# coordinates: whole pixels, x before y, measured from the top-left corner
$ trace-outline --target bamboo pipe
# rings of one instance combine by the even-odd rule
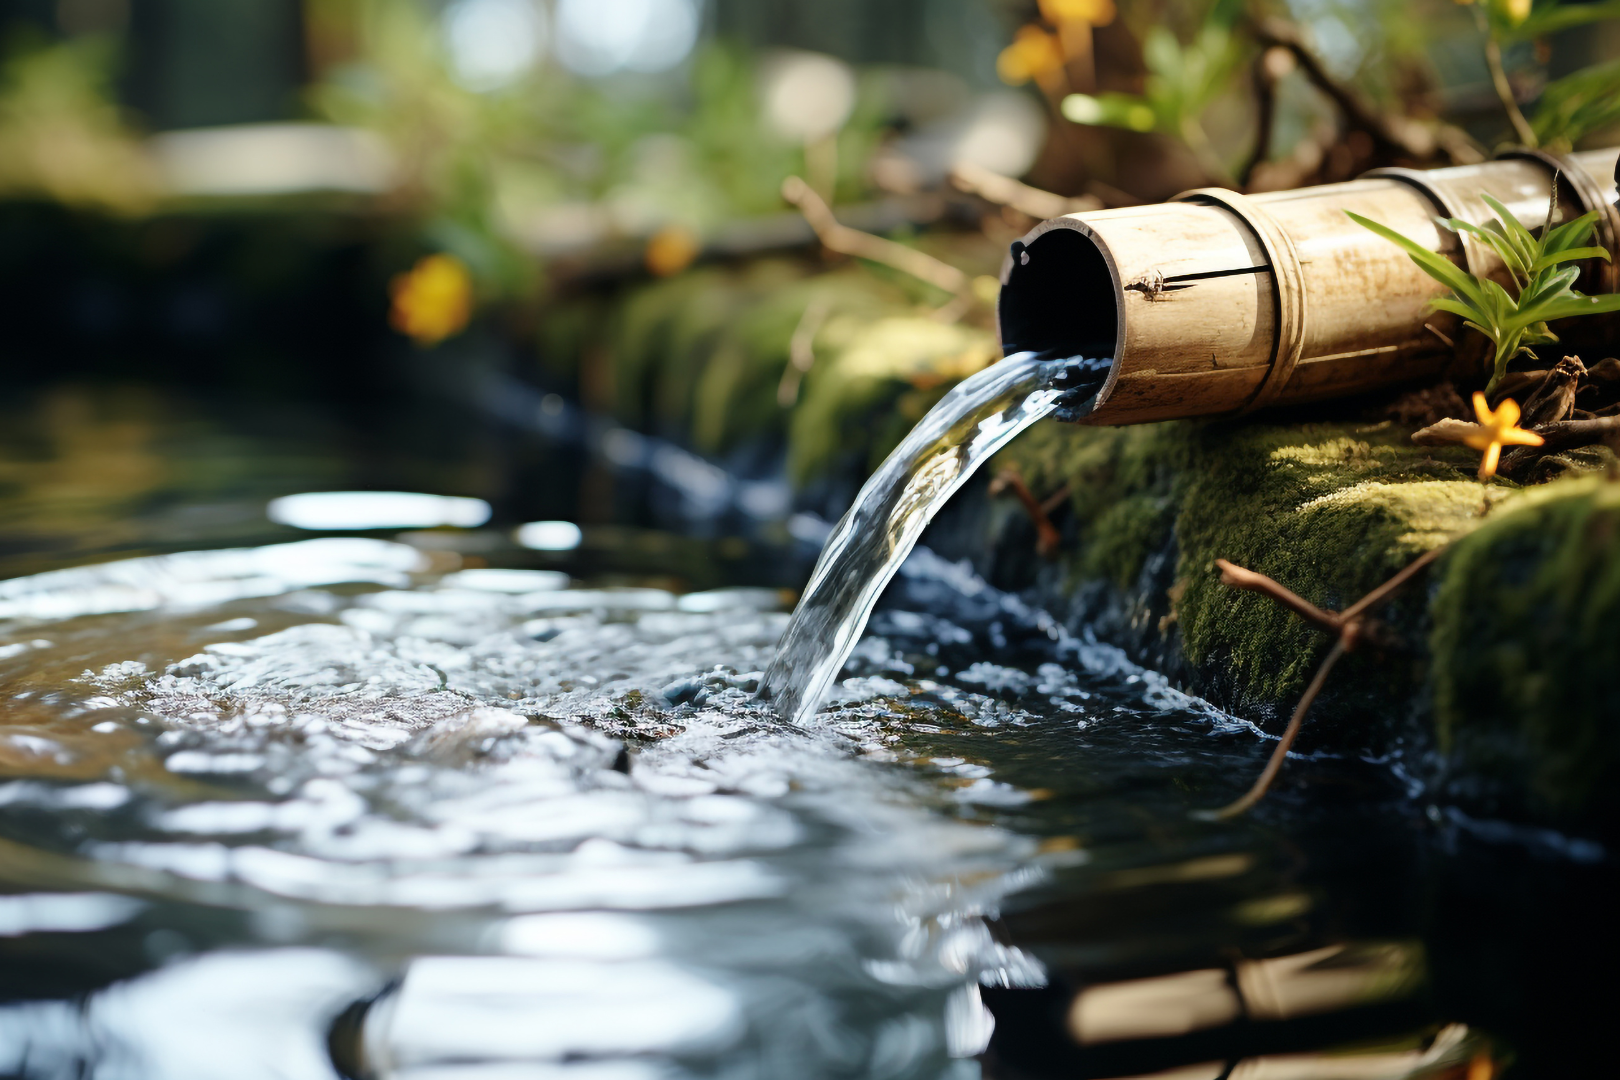
[[[1356,225],[1343,212],[1351,209],[1449,255],[1468,272],[1510,284],[1507,268],[1488,246],[1439,226],[1435,217],[1456,217],[1483,225],[1494,217],[1479,195],[1489,192],[1532,229],[1544,222],[1554,174],[1558,174],[1560,221],[1600,209],[1596,241],[1620,257],[1620,207],[1614,200],[1617,148],[1556,156],[1538,151],[1514,151],[1492,162],[1425,172],[1383,168],[1353,182],[1249,196],[1220,189],[1198,189],[1163,204],[1077,213],[1040,223],[1013,247],[1003,269],[998,314],[1004,349],[1113,358],[1112,369],[1083,423],[1115,425],[1224,414],[1351,395],[1401,383],[1481,370],[1486,341],[1451,314],[1426,311],[1427,301],[1447,292],[1395,245]],[[1620,265],[1591,260],[1576,286],[1590,294],[1620,289]]]

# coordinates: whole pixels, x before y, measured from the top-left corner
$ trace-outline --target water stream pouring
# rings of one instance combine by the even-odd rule
[[[1058,410],[1073,419],[1085,411],[1108,375],[1110,361],[1075,358],[1048,361],[1033,353],[1019,353],[989,367],[958,384],[925,416],[868,481],[828,539],[763,682],[762,694],[771,699],[782,717],[796,724],[815,712],[857,641],[879,596],[937,512],[987,458],[1036,421]]]

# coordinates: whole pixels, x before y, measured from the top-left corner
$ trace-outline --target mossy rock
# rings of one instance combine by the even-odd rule
[[[1612,780],[1620,760],[1620,694],[1614,683],[1620,663],[1620,482],[1600,474],[1563,480],[1522,493],[1498,508],[1444,558],[1432,609],[1434,711],[1441,750],[1446,755],[1454,793],[1485,811],[1527,812],[1531,817],[1561,823],[1574,819],[1616,822],[1620,794]]]
[[[859,264],[820,274],[793,260],[776,258],[731,268],[707,267],[633,288],[599,315],[607,323],[604,346],[612,369],[616,415],[626,424],[684,439],[700,451],[717,455],[750,438],[765,435],[792,441],[793,472],[803,481],[828,468],[848,442],[824,443],[822,431],[855,432],[862,448],[880,444],[885,453],[905,431],[885,442],[886,433],[907,417],[889,408],[906,389],[944,387],[996,359],[995,336],[985,329],[937,322],[918,314],[915,293]],[[778,397],[796,329],[812,307],[827,313],[812,342],[816,360],[796,399],[785,408]],[[891,360],[876,357],[883,348],[897,351]],[[865,466],[870,455],[864,452],[855,467]]]
[[[1326,646],[1321,634],[1267,598],[1221,586],[1214,564],[1220,557],[1266,574],[1318,606],[1335,610],[1353,602],[1422,552],[1475,525],[1482,506],[1481,485],[1465,477],[1466,452],[1435,452],[1412,446],[1408,431],[1391,423],[1329,422],[1297,425],[1250,422],[1174,423],[1114,429],[1055,424],[1041,424],[1005,450],[992,468],[1012,466],[1040,496],[1069,485],[1070,539],[1060,560],[1071,596],[1096,580],[1126,594],[1158,588],[1158,595],[1136,595],[1130,605],[1157,615],[1151,628],[1164,638],[1174,633],[1184,673],[1195,690],[1236,711],[1276,716],[1303,689]],[[1153,553],[1174,551],[1154,583],[1141,580]],[[1386,613],[1397,625],[1414,624],[1409,596]]]
[[[980,306],[956,312],[961,322],[938,321],[934,312],[951,297],[897,270],[856,259],[827,264],[792,252],[735,262],[702,264],[668,278],[635,281],[557,302],[541,321],[536,341],[541,365],[552,380],[576,381],[595,408],[609,404],[618,420],[643,432],[663,434],[714,456],[761,444],[775,454],[786,447],[794,476],[801,482],[833,478],[835,488],[873,467],[947,387],[998,357],[991,310]],[[1004,249],[977,232],[914,236],[916,245],[983,274],[994,273]],[[791,343],[807,314],[818,312],[812,370],[785,402],[778,398],[790,365]],[[883,348],[896,350],[892,359],[877,355]]]
[[[1221,586],[1213,561],[1221,557],[1266,574],[1318,606],[1332,610],[1352,603],[1424,552],[1455,540],[1434,570],[1379,611],[1405,647],[1358,651],[1339,666],[1311,717],[1307,745],[1432,747],[1445,775],[1440,789],[1471,811],[1608,833],[1620,814],[1620,792],[1609,780],[1620,761],[1620,697],[1609,683],[1620,657],[1620,481],[1610,478],[1611,455],[1589,455],[1561,479],[1522,491],[1500,481],[1486,490],[1471,475],[1478,458],[1468,450],[1413,447],[1408,429],[1389,422],[1264,423],[1230,421],[1105,429],[1043,422],[1010,445],[986,471],[1015,468],[1039,498],[1069,485],[1062,552],[1048,564],[1034,557],[1032,528],[1011,501],[965,507],[987,527],[945,540],[950,554],[974,554],[1001,584],[1025,589],[1039,603],[1123,646],[1216,704],[1274,728],[1283,723],[1330,643],[1325,636],[1266,597]]]

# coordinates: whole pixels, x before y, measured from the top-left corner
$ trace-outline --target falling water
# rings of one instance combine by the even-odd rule
[[[1027,427],[1062,406],[1089,400],[1105,380],[1110,362],[1078,359],[1045,360],[1033,353],[1019,353],[987,368],[954,387],[917,425],[866,484],[830,536],[766,674],[763,689],[784,719],[797,723],[815,712],[860,636],[880,594],[912,550],[924,528],[981,463]]]

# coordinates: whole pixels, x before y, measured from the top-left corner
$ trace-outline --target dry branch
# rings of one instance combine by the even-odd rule
[[[825,247],[836,252],[889,266],[952,294],[962,294],[970,289],[970,279],[963,271],[925,253],[890,240],[841,224],[823,199],[802,178],[791,176],[783,182],[782,193],[786,200],[797,207]]]
[[[1210,815],[1222,820],[1241,815],[1260,801],[1268,791],[1299,732],[1305,717],[1325,683],[1327,677],[1338,661],[1347,651],[1343,640],[1338,640],[1323,661],[1297,706],[1283,735],[1261,774],[1248,792],[1237,800]]]
[[[989,493],[993,498],[1009,491],[1018,499],[1035,527],[1037,534],[1036,553],[1045,559],[1055,554],[1061,544],[1061,535],[1050,519],[1047,506],[1051,499],[1043,502],[1035,497],[1019,473],[1014,469],[1007,468],[1000,471],[990,485]]]
[[[1293,54],[1303,74],[1335,104],[1351,128],[1367,132],[1385,153],[1422,161],[1443,155],[1458,164],[1471,164],[1485,160],[1485,156],[1466,134],[1448,125],[1429,126],[1410,118],[1385,115],[1330,75],[1294,25],[1282,19],[1268,18],[1253,24],[1254,37],[1263,48],[1282,47]]]
[[[958,189],[978,196],[991,203],[1009,207],[1035,220],[1047,220],[1078,212],[1102,209],[1102,200],[1094,196],[1066,197],[1034,187],[971,163],[961,162],[952,168],[950,180]]]
[[[1439,557],[1446,549],[1445,545],[1426,552],[1381,585],[1341,612],[1328,612],[1308,602],[1269,577],[1224,560],[1216,560],[1223,584],[1268,596],[1336,638],[1295,709],[1281,738],[1257,781],[1244,796],[1208,816],[1222,820],[1242,814],[1259,802],[1275,779],[1325,681],[1340,658],[1364,641],[1388,643],[1392,637],[1383,624],[1372,619],[1369,613]]]
[[[829,313],[829,306],[824,298],[818,297],[807,306],[793,332],[789,348],[789,363],[784,370],[778,387],[777,400],[781,408],[790,408],[796,402],[803,378],[808,374],[815,362],[814,340]]]

